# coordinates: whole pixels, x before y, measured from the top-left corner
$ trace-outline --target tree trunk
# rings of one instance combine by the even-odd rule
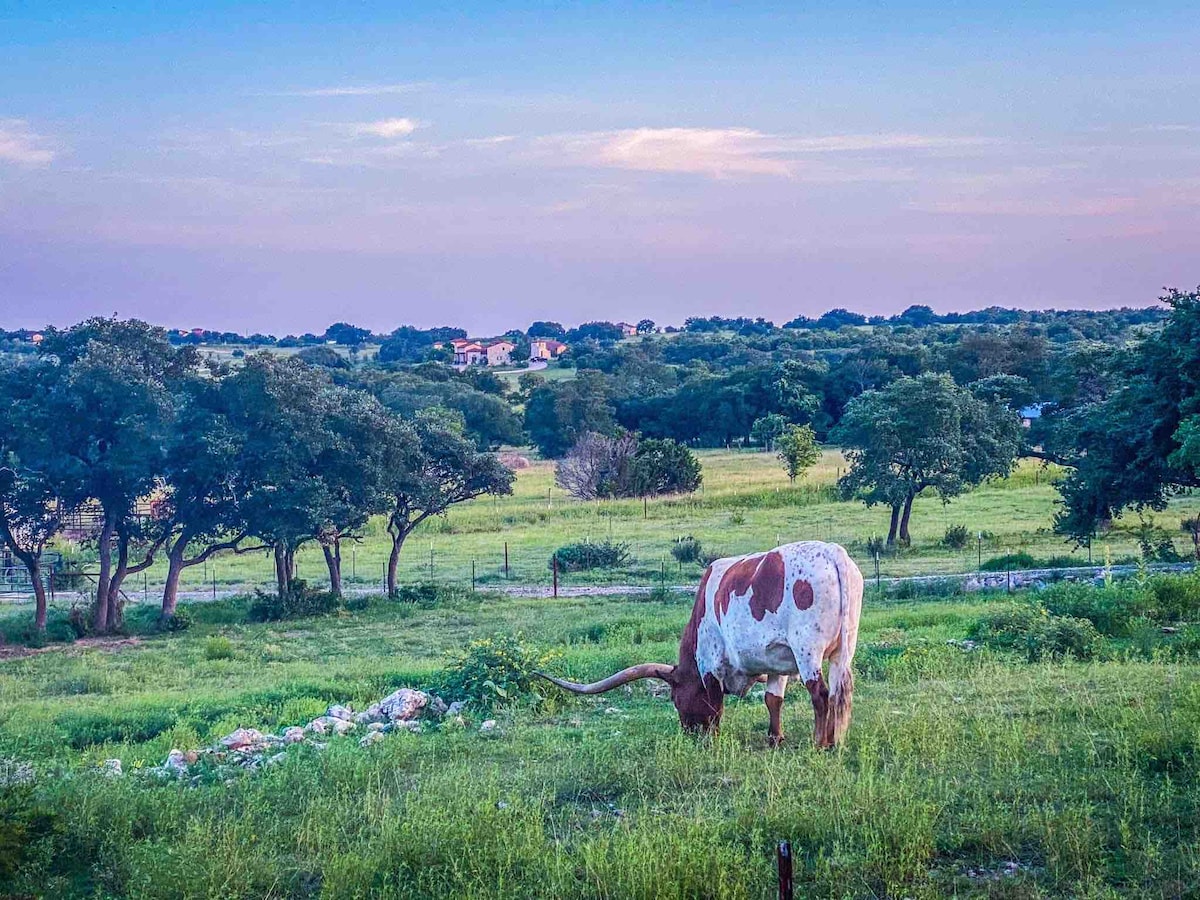
[[[274,552],[278,596],[285,597],[291,588],[291,562],[288,557],[287,550],[283,542],[275,543]]]
[[[398,564],[403,544],[407,536],[407,532],[401,531],[392,534],[392,547],[389,555],[387,571],[387,590],[388,596],[394,598],[397,592],[397,580]]]
[[[96,600],[93,623],[96,632],[103,634],[109,630],[109,590],[111,578],[111,548],[114,526],[111,518],[106,511],[99,539],[99,572],[97,580]]]
[[[165,620],[174,615],[176,611],[178,599],[178,590],[182,572],[185,567],[184,554],[186,547],[186,542],[181,538],[174,546],[168,554],[168,566],[162,600],[161,619]]]
[[[889,548],[894,547],[896,538],[901,510],[900,505],[893,505],[891,511],[889,530],[886,544]]]
[[[34,628],[39,632],[45,632],[47,619],[47,605],[46,588],[42,581],[42,575],[40,563],[40,559],[35,558],[32,562],[26,564],[30,576],[32,581],[35,599],[35,615]]]
[[[322,548],[330,578],[330,591],[339,597],[343,596],[341,573],[341,563],[340,540],[335,540],[332,545],[322,544]]]
[[[909,530],[909,524],[913,502],[915,498],[915,493],[910,493],[906,498],[900,523],[899,537],[902,545],[906,547],[910,545],[911,541]]]
[[[110,630],[118,630],[123,627],[123,603],[121,599],[121,589],[129,569],[129,536],[118,529],[117,537],[118,547],[118,561],[109,585],[108,608],[108,624]]]

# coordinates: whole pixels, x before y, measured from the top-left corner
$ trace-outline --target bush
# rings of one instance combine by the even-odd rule
[[[1033,569],[1039,567],[1038,561],[1027,552],[1021,551],[992,558],[983,562],[981,570],[994,572],[1014,570]]]
[[[960,550],[965,548],[968,544],[970,540],[970,533],[966,526],[961,524],[948,527],[940,543],[946,548]]]
[[[677,538],[671,547],[671,554],[681,564],[696,562],[700,561],[703,551],[701,543],[695,538],[690,536]]]
[[[204,646],[204,658],[207,660],[223,660],[232,659],[234,655],[234,648],[233,644],[229,638],[222,636],[214,636],[207,639]]]
[[[1150,597],[1151,613],[1158,621],[1170,622],[1193,619],[1200,615],[1200,574],[1193,573],[1185,576],[1160,576],[1150,579],[1147,586]]]
[[[1147,613],[1147,595],[1139,586],[1129,582],[1100,586],[1076,583],[1061,583],[1050,586],[1040,595],[1039,600],[1049,612],[1055,615],[1087,619],[1104,635],[1120,637],[1128,636],[1133,632],[1135,620]]]
[[[511,705],[528,700],[541,700],[541,695],[536,689],[541,683],[534,675],[535,671],[543,669],[556,658],[556,654],[539,651],[523,643],[518,636],[498,634],[490,638],[472,641],[461,655],[455,656],[442,671],[437,680],[440,693],[451,699],[467,701],[475,706],[487,709]]]
[[[566,545],[557,549],[552,556],[550,566],[556,559],[559,570],[566,572],[587,570],[597,568],[618,568],[628,561],[628,544],[606,540],[602,542],[586,541]]]
[[[461,596],[461,590],[430,582],[422,582],[398,587],[394,599],[399,602],[412,604],[424,609],[430,609],[457,599]]]
[[[159,630],[170,633],[175,633],[185,631],[191,627],[193,620],[190,612],[185,609],[177,608],[175,612],[171,614],[160,618],[158,624]]]
[[[255,590],[255,598],[247,613],[248,620],[252,622],[277,621],[330,614],[340,607],[340,598],[333,592],[310,589],[304,580],[296,579],[287,593],[283,595],[266,593],[260,590]]]
[[[1016,605],[990,613],[974,624],[969,631],[969,636],[993,648],[1023,652],[1029,661],[1036,662],[1045,659],[1063,659],[1069,657],[1081,660],[1090,660],[1101,654],[1104,648],[1104,639],[1088,619],[1052,615],[1044,608],[1025,605]]]

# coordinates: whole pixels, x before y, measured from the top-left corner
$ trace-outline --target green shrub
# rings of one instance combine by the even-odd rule
[[[0,885],[13,876],[23,867],[31,864],[36,856],[46,857],[37,861],[44,865],[52,855],[55,836],[64,830],[57,813],[41,805],[31,787],[25,784],[15,784],[0,789]]]
[[[981,566],[982,570],[995,572],[1000,571],[1031,569],[1038,568],[1038,562],[1033,556],[1026,552],[1020,551],[985,560]]]
[[[1034,662],[1046,659],[1061,659],[1069,657],[1081,660],[1093,659],[1104,651],[1104,640],[1091,621],[1082,618],[1052,615],[1044,608],[1026,605],[1014,605],[988,614],[971,626],[969,636],[993,648],[1023,652],[1029,661]]]
[[[204,658],[207,660],[221,660],[232,659],[234,655],[234,647],[232,642],[229,638],[222,636],[209,637],[205,642],[204,647]]]
[[[462,589],[454,586],[443,585],[431,582],[422,582],[414,584],[399,586],[394,599],[399,602],[415,605],[423,609],[430,609],[462,599],[463,595]]]
[[[64,712],[55,719],[56,724],[62,732],[68,745],[74,749],[81,750],[96,744],[115,742],[127,742],[138,743],[150,740],[173,727],[178,719],[176,713],[169,708],[151,707],[119,709],[104,713],[80,712]]]
[[[1162,575],[1150,579],[1147,586],[1152,615],[1158,621],[1170,622],[1191,620],[1200,617],[1200,574],[1194,573],[1182,576]]]
[[[558,570],[566,572],[587,570],[597,568],[618,568],[628,561],[628,544],[608,540],[597,542],[589,540],[566,545],[557,549],[552,556],[550,564],[557,560]]]
[[[1147,612],[1147,593],[1136,584],[1128,581],[1099,586],[1079,583],[1061,583],[1053,585],[1040,594],[1039,601],[1051,614],[1085,619],[1091,622],[1101,633],[1109,636],[1124,637],[1133,633],[1133,621]]]
[[[955,549],[960,550],[966,547],[970,539],[970,533],[966,526],[961,524],[948,527],[940,543],[948,549]]]
[[[185,631],[189,629],[193,623],[192,615],[187,609],[178,608],[171,614],[160,617],[158,624],[158,629],[164,632],[171,633],[176,633]]]
[[[303,580],[296,579],[287,593],[283,595],[266,593],[256,589],[254,600],[247,613],[248,620],[252,622],[278,621],[306,617],[326,615],[336,611],[340,605],[340,598],[333,592],[310,589]]]
[[[519,636],[499,634],[470,642],[462,654],[453,657],[437,678],[440,693],[452,700],[466,700],[476,707],[494,708],[542,698],[537,688],[543,683],[533,674],[554,661],[558,654],[542,652],[522,642]]]
[[[690,535],[685,537],[676,538],[671,547],[671,554],[681,564],[697,562],[701,559],[703,549],[700,541]]]
[[[347,611],[358,612],[367,610],[372,605],[372,598],[368,595],[359,595],[348,597],[343,600],[343,606]]]

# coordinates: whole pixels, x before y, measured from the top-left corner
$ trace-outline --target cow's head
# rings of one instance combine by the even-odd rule
[[[537,675],[566,690],[580,694],[600,694],[642,678],[657,678],[669,685],[672,701],[677,710],[682,728],[691,732],[716,733],[723,711],[724,693],[719,682],[711,676],[701,678],[694,665],[688,667],[657,663],[644,663],[627,668],[599,681],[588,684],[579,684],[541,673]]]

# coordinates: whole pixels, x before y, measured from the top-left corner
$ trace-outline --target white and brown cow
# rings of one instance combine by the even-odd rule
[[[597,694],[641,678],[658,678],[668,683],[682,726],[688,730],[717,731],[727,693],[744,696],[752,684],[766,680],[766,703],[770,716],[769,739],[773,746],[782,741],[781,710],[788,678],[798,675],[810,693],[815,715],[814,742],[823,748],[840,743],[850,722],[853,682],[851,665],[856,645],[863,592],[862,573],[841,545],[821,542],[797,542],[758,554],[715,560],[701,578],[692,614],[681,640],[678,664],[646,663],[628,668],[593,684],[579,684],[547,676],[542,676],[571,692]],[[829,684],[823,676],[823,661],[829,660]]]

